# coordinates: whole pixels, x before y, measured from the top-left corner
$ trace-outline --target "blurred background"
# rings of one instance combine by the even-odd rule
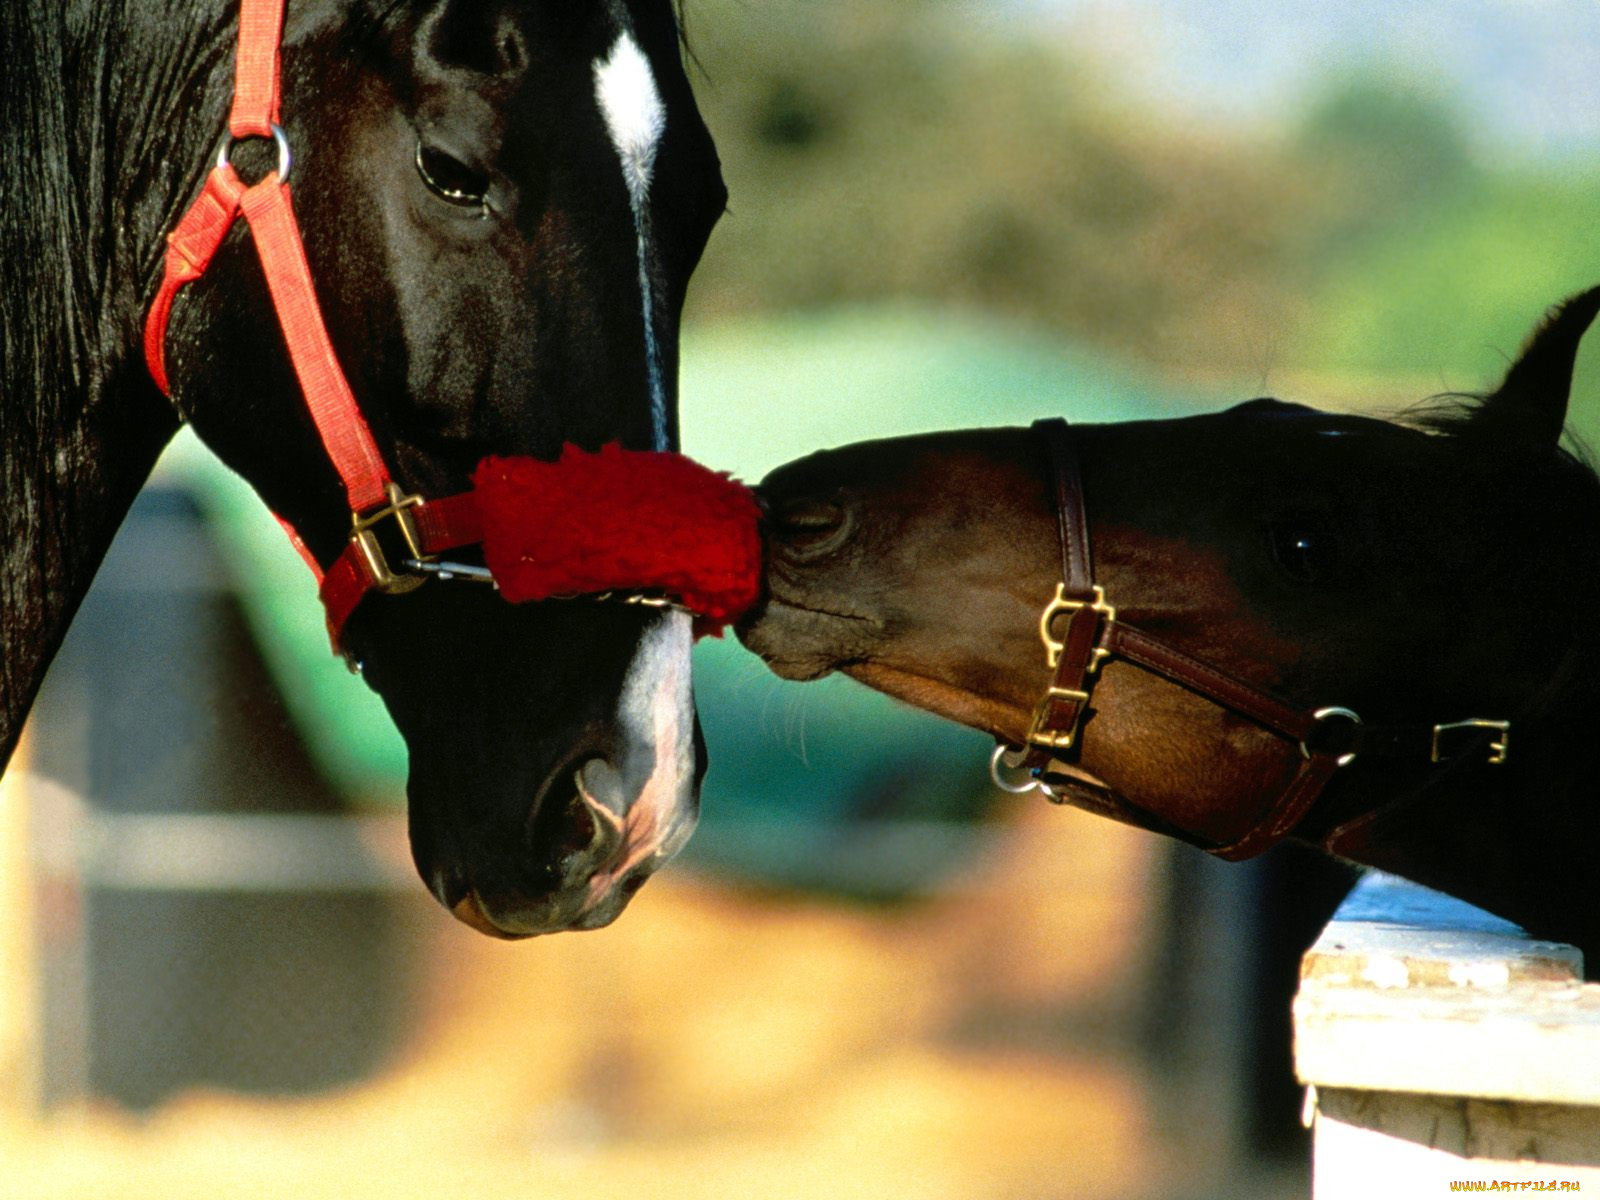
[[[14,1197],[539,1195],[1049,1200],[1305,1196],[1308,1187],[1286,1020],[1297,957],[1350,881],[1339,868],[1288,849],[1237,867],[1073,811],[995,794],[984,775],[985,738],[921,717],[844,681],[782,685],[734,644],[700,645],[696,687],[713,763],[695,841],[610,930],[506,946],[471,934],[434,905],[412,873],[404,840],[402,748],[376,701],[326,653],[310,579],[254,497],[181,439],[138,504],[56,664],[0,799],[0,1177]],[[1548,304],[1600,280],[1600,17],[1590,0],[877,0],[688,0],[686,17],[701,105],[720,146],[732,200],[691,293],[681,376],[685,449],[748,478],[823,445],[919,429],[1024,422],[1048,413],[1095,421],[1194,411],[1259,395],[1382,412],[1441,391],[1488,388]],[[1600,349],[1581,363],[1575,432],[1600,433]]]

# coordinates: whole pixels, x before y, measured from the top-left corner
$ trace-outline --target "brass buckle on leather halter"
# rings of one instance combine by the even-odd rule
[[[420,534],[411,509],[423,503],[422,496],[403,493],[397,484],[390,482],[384,487],[390,503],[365,515],[353,514],[350,540],[359,550],[371,576],[373,587],[387,594],[402,594],[418,588],[427,580],[424,574],[407,571],[396,572],[389,564],[389,559],[380,541],[378,527],[391,517],[397,526],[406,552],[402,559],[422,560],[426,558]]]
[[[1064,595],[1066,583],[1057,583],[1055,594],[1042,611],[1039,622],[1040,637],[1045,649],[1048,667],[1057,668],[1066,641],[1052,636],[1052,627],[1057,617],[1066,614],[1074,617],[1086,607],[1099,615],[1107,628],[1116,620],[1116,609],[1106,602],[1104,590],[1100,585],[1092,585],[1093,601],[1069,598]],[[1097,645],[1092,651],[1085,673],[1094,674],[1111,652],[1102,645]]]
[[[1052,628],[1057,618],[1065,614],[1071,623],[1085,609],[1090,610],[1101,624],[1098,636],[1083,670],[1082,689],[1052,684],[1035,707],[1026,739],[1027,744],[1050,752],[1069,751],[1076,743],[1087,708],[1091,690],[1100,667],[1111,654],[1105,644],[1106,635],[1116,618],[1116,609],[1106,601],[1103,587],[1092,584],[1093,600],[1065,596],[1065,583],[1058,583],[1054,595],[1041,612],[1039,628],[1048,666],[1053,670],[1058,668],[1067,639],[1053,637]],[[1077,707],[1070,729],[1055,729],[1051,727],[1052,710],[1057,704],[1074,703]]]
[[[1026,738],[1027,744],[1049,751],[1068,751],[1075,745],[1088,704],[1089,691],[1051,686],[1036,706]],[[1064,730],[1050,729],[1050,717],[1052,706],[1058,702],[1075,702],[1078,706],[1076,716],[1070,728]]]
[[[1433,728],[1430,761],[1436,764],[1452,757],[1442,740],[1453,732],[1491,730],[1498,734],[1485,745],[1487,764],[1496,765],[1506,763],[1508,755],[1510,721],[1474,718],[1456,722],[1436,724]]]

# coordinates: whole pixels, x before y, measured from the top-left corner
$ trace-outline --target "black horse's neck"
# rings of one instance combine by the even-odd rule
[[[18,152],[0,155],[0,317],[0,428],[0,768],[8,759],[40,680],[129,505],[179,422],[146,373],[140,349],[143,308],[154,289],[165,234],[196,184],[226,106],[233,26],[226,4],[101,2],[0,4],[0,123]]]

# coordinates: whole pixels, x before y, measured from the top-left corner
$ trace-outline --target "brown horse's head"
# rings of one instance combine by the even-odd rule
[[[1549,680],[1568,671],[1575,639],[1591,626],[1600,562],[1600,492],[1593,473],[1558,448],[1577,343],[1600,304],[1600,288],[1570,301],[1537,335],[1496,392],[1481,402],[1429,408],[1408,424],[1325,413],[1268,399],[1193,418],[1080,427],[1075,430],[1095,576],[1120,620],[1307,710],[1339,705],[1385,726],[1528,712]],[[1052,472],[1040,434],[1024,429],[986,429],[864,443],[818,454],[774,471],[760,486],[772,520],[767,606],[740,634],[782,676],[807,680],[837,670],[918,706],[1020,744],[1050,677],[1039,638],[1039,615],[1062,573]],[[1226,843],[1247,830],[1292,776],[1300,758],[1295,744],[1186,687],[1115,657],[1104,665],[1078,746],[1062,765],[1086,790],[1124,798],[1201,842]],[[1341,796],[1352,805],[1379,768],[1352,765]]]

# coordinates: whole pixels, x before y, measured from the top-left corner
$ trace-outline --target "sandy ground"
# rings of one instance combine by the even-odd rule
[[[937,900],[880,911],[742,890],[672,874],[651,884],[610,931],[509,946],[472,936],[418,899],[412,921],[426,967],[412,1035],[394,1063],[371,1081],[339,1093],[289,1100],[190,1092],[144,1116],[87,1106],[36,1115],[19,1087],[0,1111],[0,1192],[29,1200],[289,1196],[305,1199],[459,1195],[484,1200],[555,1195],[703,1200],[725,1197],[930,1200],[1090,1200],[1195,1194],[1180,1150],[1151,1131],[1148,1086],[1115,1033],[1115,1020],[1140,982],[1140,932],[1150,841],[1084,815],[1025,806],[989,859]],[[12,988],[0,1012],[12,1018],[0,1045],[21,1077],[20,999]]]

